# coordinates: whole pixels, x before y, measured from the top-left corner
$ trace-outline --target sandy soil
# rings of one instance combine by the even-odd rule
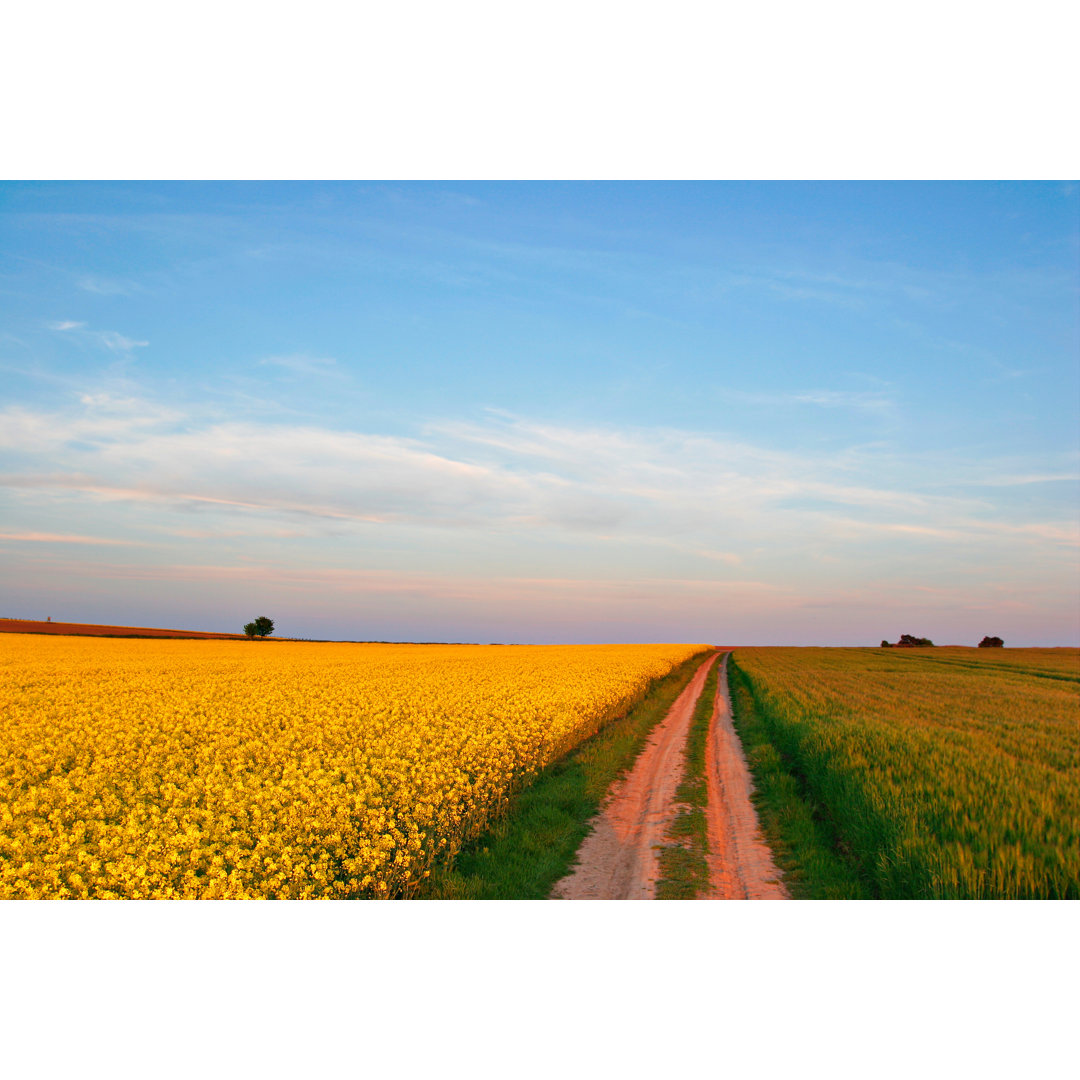
[[[653,899],[658,875],[657,847],[662,846],[675,812],[674,795],[682,777],[683,753],[692,715],[714,657],[703,663],[652,734],[629,774],[615,784],[601,812],[592,820],[593,830],[579,847],[577,868],[557,883],[552,893],[552,899]]]
[[[166,629],[38,621],[10,619],[0,619],[0,632],[21,633],[37,633],[88,636],[123,636],[216,639],[244,639],[244,634],[226,634]]]
[[[713,719],[706,751],[706,771],[708,787],[708,804],[707,813],[711,899],[789,899],[769,849],[761,838],[757,816],[750,798],[753,786],[741,744],[732,725],[730,700],[727,682],[727,654],[723,658]]]

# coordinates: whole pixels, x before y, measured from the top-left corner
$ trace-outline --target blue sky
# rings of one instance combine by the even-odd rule
[[[1077,558],[1080,450],[1080,186],[1063,183],[544,183],[362,184],[0,184],[0,615],[230,630],[265,612],[285,635],[364,639],[869,644],[907,632],[962,644],[996,633],[1012,645],[1080,642]]]

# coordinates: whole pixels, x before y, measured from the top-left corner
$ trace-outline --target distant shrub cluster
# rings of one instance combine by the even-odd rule
[[[933,642],[928,638],[921,638],[906,634],[902,634],[898,642],[894,645],[883,639],[880,647],[884,648],[893,647],[933,647]]]
[[[880,644],[880,648],[907,647],[932,647],[934,643],[928,638],[921,638],[907,634],[903,634],[895,645],[883,639]],[[993,647],[1004,647],[1004,641],[1000,637],[990,636],[985,636],[979,643],[978,647],[982,648]]]

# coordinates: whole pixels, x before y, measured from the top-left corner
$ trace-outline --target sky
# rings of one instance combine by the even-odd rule
[[[961,645],[995,634],[1011,645],[1080,644],[1080,185],[1068,183],[360,183],[0,183],[0,616],[238,632],[255,615],[270,615],[280,636],[366,640],[874,645],[906,633]]]

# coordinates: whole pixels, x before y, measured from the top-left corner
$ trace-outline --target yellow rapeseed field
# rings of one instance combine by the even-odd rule
[[[345,898],[407,896],[437,860],[445,861],[504,808],[513,789],[643,696],[650,682],[706,647],[700,645],[442,646],[118,639],[1,635],[0,657],[0,898],[37,897]]]

